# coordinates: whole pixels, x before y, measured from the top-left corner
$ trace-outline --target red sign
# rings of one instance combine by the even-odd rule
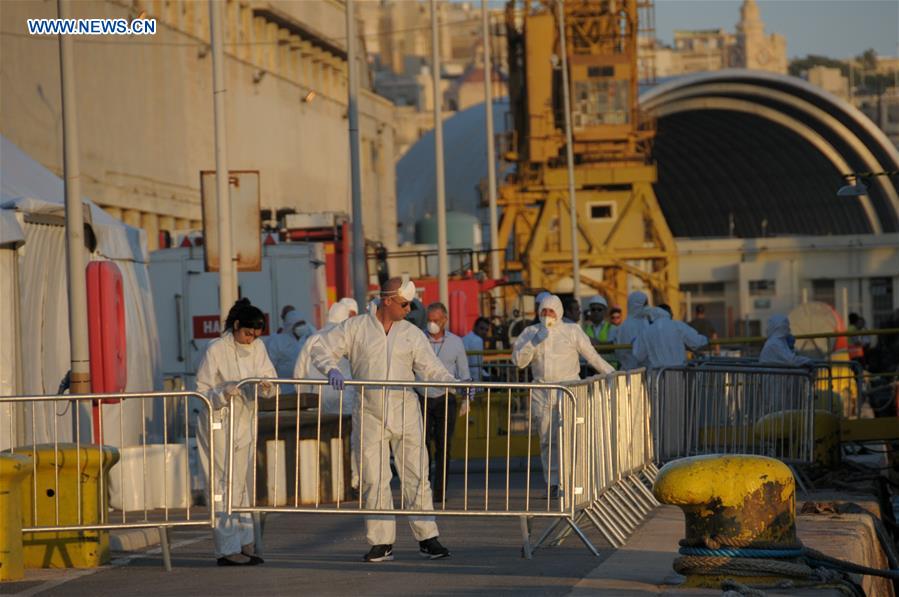
[[[221,335],[219,315],[206,315],[204,316],[193,316],[192,320],[193,330],[192,338],[196,339],[210,339],[217,338]],[[269,335],[269,317],[266,312],[264,315],[265,321],[265,326],[261,335]]]

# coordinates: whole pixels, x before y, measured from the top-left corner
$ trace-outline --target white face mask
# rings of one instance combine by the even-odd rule
[[[429,321],[427,328],[429,333],[432,335],[436,335],[440,333],[442,329],[440,325],[433,321]]]
[[[545,327],[550,328],[557,323],[557,319],[555,316],[540,316],[540,321]]]
[[[253,348],[252,349],[252,344],[242,344],[235,341],[235,347],[236,345],[239,357],[245,357],[249,356],[252,352]]]

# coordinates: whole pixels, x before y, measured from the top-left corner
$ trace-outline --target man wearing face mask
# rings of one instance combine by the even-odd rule
[[[580,366],[579,361],[580,356],[601,375],[615,371],[594,349],[589,339],[578,324],[562,322],[563,310],[561,299],[551,294],[539,306],[540,323],[527,327],[516,340],[512,355],[512,362],[519,368],[530,366],[534,381],[538,383],[566,382],[579,379]],[[541,452],[544,480],[549,487],[549,498],[559,497],[558,487],[559,449],[558,438],[559,416],[558,393],[535,390],[532,394],[531,411],[540,436]]]
[[[339,369],[339,361],[344,357],[348,359],[353,380],[372,380],[448,382],[457,381],[435,355],[423,333],[405,319],[415,294],[415,283],[392,277],[381,287],[380,300],[367,315],[350,318],[321,335],[312,349],[312,362],[329,380],[332,387],[343,391],[346,377]],[[418,510],[434,510],[430,484],[420,474],[429,461],[423,440],[423,419],[416,393],[410,389],[397,388],[384,391],[375,385],[360,393],[361,423],[360,487],[365,508],[387,510],[393,509],[390,456],[392,450],[400,474],[404,508]],[[365,516],[366,537],[372,549],[363,557],[366,562],[392,561],[396,530],[395,517],[387,515]],[[438,529],[434,518],[429,516],[410,516],[409,522],[423,558],[436,559],[448,557],[450,552],[438,542]]]
[[[430,474],[430,479],[433,490],[434,499],[438,502],[444,501],[444,482],[448,473],[448,456],[451,451],[451,443],[457,416],[465,416],[469,409],[469,401],[462,397],[460,410],[455,391],[448,394],[441,391],[430,391],[425,405],[424,393],[419,391],[420,399],[425,420],[425,441],[434,469]],[[463,381],[471,380],[465,348],[461,338],[447,330],[448,316],[446,307],[438,302],[427,306],[427,337],[435,354],[454,377]],[[431,452],[432,441],[435,448]]]

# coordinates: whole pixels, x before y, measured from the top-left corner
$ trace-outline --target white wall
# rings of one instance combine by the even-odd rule
[[[774,313],[787,313],[802,300],[804,288],[812,301],[812,281],[816,279],[833,279],[837,312],[857,312],[872,324],[872,305],[869,285],[872,278],[893,278],[893,309],[899,308],[899,233],[882,235],[698,240],[678,239],[680,284],[724,282],[727,306],[732,307],[735,319],[756,319],[763,322]],[[749,281],[770,278],[776,281],[776,293],[769,297],[770,307],[755,306],[755,297],[749,296]],[[843,305],[843,287],[847,290],[848,305]]]

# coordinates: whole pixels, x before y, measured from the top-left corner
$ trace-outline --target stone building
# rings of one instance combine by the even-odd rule
[[[78,128],[83,194],[127,223],[145,229],[150,249],[158,247],[159,232],[200,228],[200,170],[214,170],[213,102],[208,0],[91,0],[71,3],[74,17],[134,18],[141,14],[157,20],[157,33],[151,36],[85,36],[74,39]],[[262,209],[291,208],[301,212],[336,211],[350,213],[344,2],[337,0],[226,0],[224,12],[227,131],[229,169],[259,170]],[[0,40],[0,133],[57,174],[62,172],[62,132],[58,43],[53,36],[4,35]],[[372,92],[363,57],[360,121],[366,237],[393,247],[396,235],[393,104]],[[23,32],[27,18],[57,17],[55,2],[3,2],[0,8],[0,31]]]
[[[740,10],[740,18],[733,33],[721,28],[706,30],[675,30],[672,46],[652,49],[656,72],[656,77],[668,77],[697,72],[712,71],[728,68],[745,68],[785,74],[787,70],[786,40],[783,36],[776,34],[767,35],[756,0],[744,0]]]

